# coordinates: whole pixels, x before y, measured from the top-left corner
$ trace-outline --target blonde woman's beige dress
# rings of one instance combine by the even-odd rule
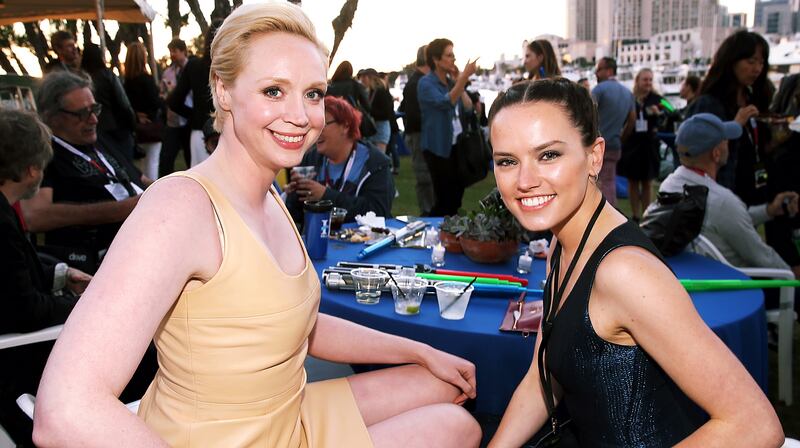
[[[307,384],[304,363],[308,347],[308,337],[316,321],[320,296],[320,286],[315,270],[305,251],[306,267],[299,275],[287,275],[215,186],[195,173],[177,173],[195,180],[207,191],[218,219],[223,246],[223,260],[217,274],[203,285],[190,291],[184,291],[161,323],[154,337],[158,352],[159,370],[141,402],[138,415],[172,447],[371,447],[371,441],[347,380],[343,378]],[[280,203],[288,222],[294,224],[276,193],[272,196]]]

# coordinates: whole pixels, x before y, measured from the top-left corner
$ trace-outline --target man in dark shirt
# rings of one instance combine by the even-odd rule
[[[403,89],[403,99],[399,107],[399,111],[404,113],[404,135],[406,146],[411,149],[412,161],[412,168],[415,174],[415,189],[421,216],[428,216],[434,204],[434,192],[431,177],[420,144],[421,122],[421,116],[417,93],[417,87],[419,80],[430,72],[430,68],[427,66],[425,53],[428,45],[423,45],[418,49],[416,61],[416,68]]]
[[[61,30],[54,33],[51,37],[51,44],[52,50],[56,53],[57,58],[48,64],[43,71],[47,74],[56,71],[65,71],[77,73],[81,73],[80,64],[80,55],[76,44],[75,37],[71,32]]]
[[[21,199],[31,198],[38,190],[43,176],[44,168],[52,156],[49,131],[35,116],[27,112],[0,109],[0,254],[0,334],[34,331],[64,322],[77,301],[77,295],[86,288],[91,276],[61,263],[44,266],[24,232],[21,222],[11,205]],[[45,342],[0,351],[0,396],[0,422],[17,443],[23,444],[30,441],[30,422],[16,407],[15,400],[21,393],[35,393],[52,343]],[[68,294],[60,294],[65,287]]]
[[[37,104],[40,115],[53,132],[53,160],[45,170],[41,189],[34,197],[21,203],[30,232],[46,232],[44,250],[89,272],[93,273],[122,223],[132,210],[144,188],[151,181],[141,174],[129,161],[106,142],[97,140],[97,116],[102,110],[95,101],[87,79],[66,72],[55,72],[44,79],[37,98]]]

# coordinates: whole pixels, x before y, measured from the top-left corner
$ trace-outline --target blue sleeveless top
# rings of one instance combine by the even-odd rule
[[[552,332],[546,354],[546,363],[554,378],[563,388],[563,400],[572,419],[571,427],[582,447],[662,447],[673,446],[691,434],[708,420],[708,416],[684,394],[661,368],[641,347],[618,345],[602,339],[593,329],[588,312],[589,297],[597,268],[606,255],[618,247],[635,246],[646,249],[664,262],[658,251],[633,221],[629,221],[611,231],[591,255],[568,297],[554,319]],[[555,248],[551,263],[558,263],[561,253],[560,245]]]

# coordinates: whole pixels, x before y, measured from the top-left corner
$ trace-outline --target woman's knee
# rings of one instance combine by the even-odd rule
[[[434,402],[441,403],[452,403],[461,393],[460,389],[453,385],[436,377],[426,368],[419,366],[413,366],[418,376],[418,380],[417,385],[421,393],[426,396],[434,397]]]
[[[482,435],[481,427],[472,415],[462,407],[454,404],[442,405],[445,407],[442,411],[444,415],[442,419],[447,428],[448,432],[443,432],[443,434],[448,434],[448,438],[452,438],[455,443],[451,446],[466,447],[477,447],[480,443]]]

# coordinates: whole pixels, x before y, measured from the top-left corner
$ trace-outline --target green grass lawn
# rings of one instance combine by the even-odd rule
[[[415,178],[411,168],[411,160],[409,156],[401,157],[401,164],[400,173],[394,177],[395,186],[400,196],[395,198],[392,209],[393,216],[410,215],[419,215],[419,209],[416,198],[414,186]],[[486,179],[477,183],[465,190],[464,197],[462,201],[462,208],[463,212],[469,212],[480,208],[478,201],[491,191],[496,185],[493,173],[490,172]],[[630,209],[629,202],[625,199],[619,199],[617,206],[625,215],[630,215]]]

